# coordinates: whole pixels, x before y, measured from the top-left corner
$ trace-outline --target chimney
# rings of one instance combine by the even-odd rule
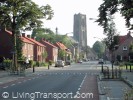
[[[131,32],[130,31],[127,33],[127,37],[130,37],[131,36]]]
[[[36,38],[37,37],[33,37],[31,38],[35,40]]]
[[[41,39],[44,41],[46,41],[46,39],[44,38]]]
[[[22,32],[22,37],[26,37],[24,32],[23,34]]]
[[[29,38],[31,38],[31,36],[29,35],[26,36]]]

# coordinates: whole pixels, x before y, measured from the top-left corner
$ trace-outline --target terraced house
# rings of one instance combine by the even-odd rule
[[[30,60],[32,60],[42,62],[44,60],[46,59],[43,59],[42,54],[43,54],[45,50],[45,46],[37,41],[29,37],[31,36],[29,36],[27,37],[24,32],[21,37],[20,37],[23,43],[22,51],[23,57],[25,57],[29,59]],[[1,29],[0,32],[0,56],[6,58],[12,59],[13,54],[13,50],[12,37],[12,32],[5,29]]]
[[[46,59],[47,62],[51,60],[51,61],[56,62],[57,61],[58,53],[58,48],[56,46],[42,38],[40,42],[46,46],[46,50],[48,55]]]
[[[35,61],[44,62],[42,61],[46,59],[43,58],[43,54],[45,51],[45,47],[47,46],[45,46],[39,42],[34,39],[36,38],[31,38],[30,35],[27,35],[26,37],[25,33],[22,33],[22,37],[23,37],[28,40],[32,42],[33,44],[34,42],[34,48],[33,46],[34,52],[33,60]]]

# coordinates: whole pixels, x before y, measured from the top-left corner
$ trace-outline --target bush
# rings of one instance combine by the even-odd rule
[[[23,64],[26,62],[23,60],[18,60],[18,64],[22,65]]]
[[[33,67],[34,65],[34,61],[32,60],[29,61],[30,67]]]
[[[40,62],[38,60],[36,63],[36,66],[40,67],[38,66],[40,66]]]
[[[51,60],[49,60],[48,63],[50,65],[52,65],[54,62]]]
[[[8,60],[4,60],[3,63],[4,67],[10,67],[12,60],[6,59]]]

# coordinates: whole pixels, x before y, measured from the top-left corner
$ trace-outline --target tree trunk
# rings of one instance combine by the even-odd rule
[[[14,15],[13,18],[12,29],[13,43],[13,69],[14,73],[16,71],[18,71],[17,66],[17,55],[16,42],[16,31],[15,33],[16,27],[16,22],[15,24],[16,17]]]

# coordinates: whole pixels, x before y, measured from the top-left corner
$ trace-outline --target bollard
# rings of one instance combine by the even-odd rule
[[[127,67],[127,63],[126,66],[126,71],[128,68]]]
[[[48,66],[48,71],[49,69],[49,64]]]
[[[33,74],[35,72],[35,68],[33,64]]]
[[[130,65],[130,73],[131,71],[131,63]]]

